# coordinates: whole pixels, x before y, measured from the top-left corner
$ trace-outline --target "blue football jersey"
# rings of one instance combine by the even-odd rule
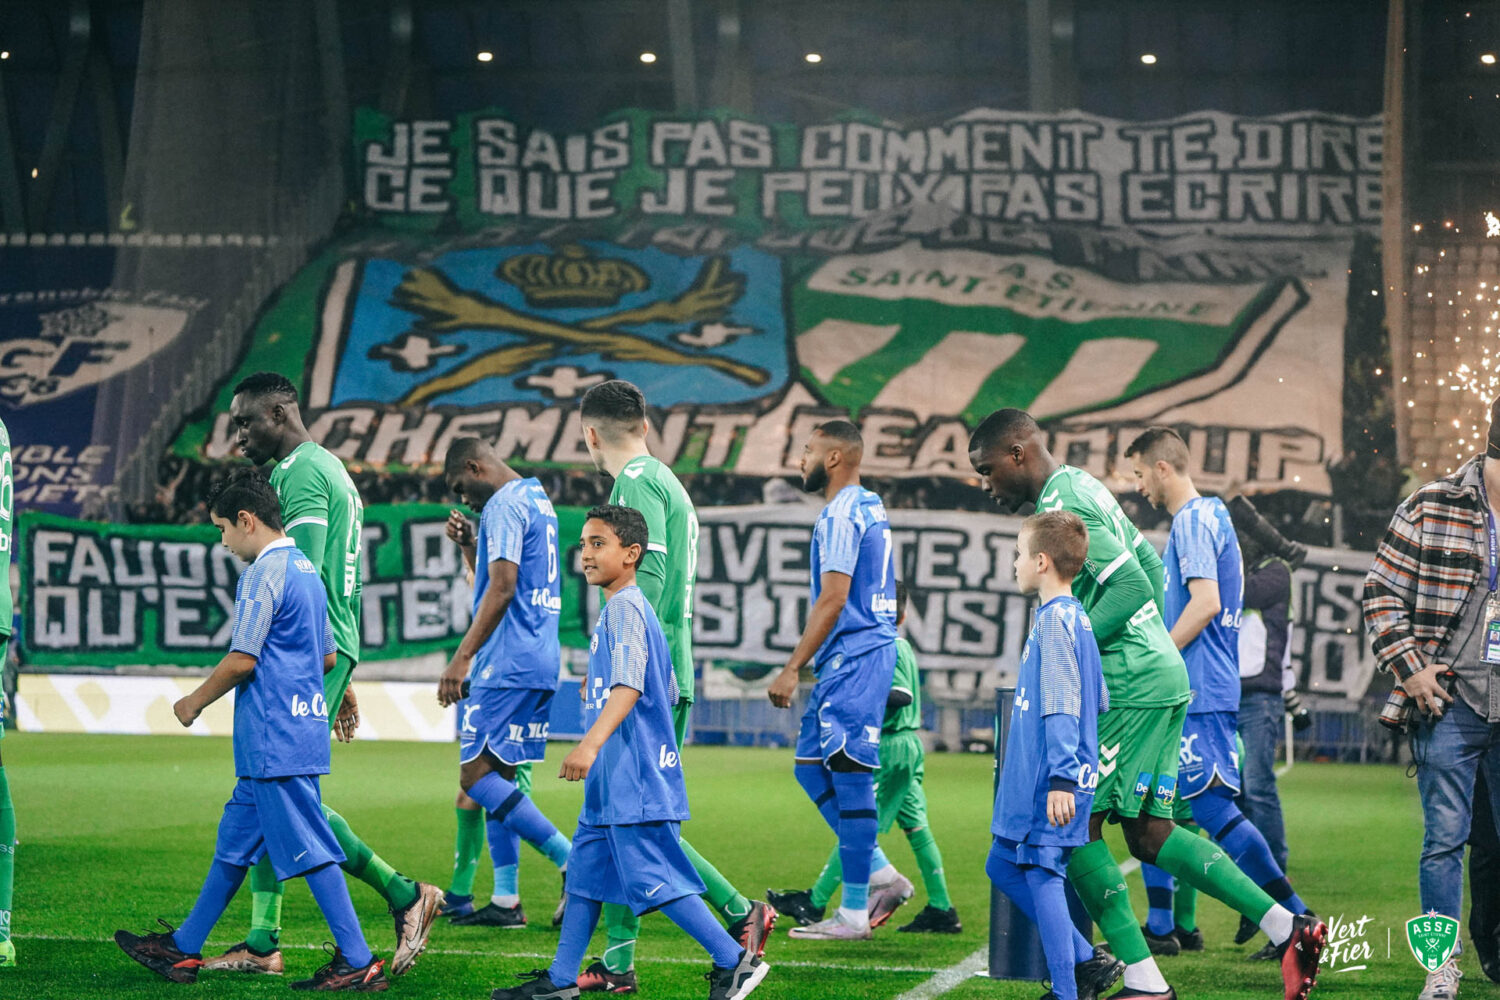
[[[1097,720],[1100,713],[1108,710],[1108,698],[1098,648],[1087,613],[1077,599],[1069,595],[1052,599],[1038,609],[1023,650],[1000,783],[994,804],[992,834],[1032,845],[1079,846],[1087,842],[1089,818],[1099,775]],[[1047,819],[1046,798],[1053,788],[1075,791],[1076,817],[1064,827],[1053,827]]]
[[[621,589],[604,605],[592,635],[585,692],[584,723],[586,730],[596,722],[614,686],[624,685],[642,693],[629,714],[604,744],[586,777],[580,822],[595,826],[688,820],[689,813],[672,709],[679,695],[665,633],[640,587],[633,585]]]
[[[235,689],[233,751],[237,776],[258,779],[329,773],[330,749],[328,709],[323,692],[323,658],[336,650],[324,586],[317,567],[287,538],[268,545],[238,579],[230,649],[256,658],[255,672]]]
[[[475,656],[470,675],[471,686],[489,688],[524,688],[556,690],[560,667],[559,625],[561,612],[561,577],[559,567],[558,522],[551,503],[539,482],[534,477],[510,481],[493,494],[482,509],[477,536],[473,607],[476,613],[489,584],[489,565],[499,559],[518,565],[515,593],[503,617]]]
[[[847,601],[832,631],[813,657],[815,671],[836,656],[854,657],[880,646],[894,643],[896,636],[895,593],[896,575],[893,564],[891,526],[879,495],[852,483],[840,490],[821,512],[813,531],[810,554],[812,601],[816,601],[821,591],[823,572],[838,572],[852,577]]]
[[[1165,555],[1165,622],[1169,629],[1178,621],[1190,598],[1187,582],[1193,579],[1210,579],[1218,583],[1221,611],[1182,652],[1194,696],[1187,712],[1238,712],[1240,693],[1238,662],[1238,639],[1242,613],[1243,591],[1242,557],[1227,506],[1216,497],[1197,497],[1186,502],[1173,517]]]

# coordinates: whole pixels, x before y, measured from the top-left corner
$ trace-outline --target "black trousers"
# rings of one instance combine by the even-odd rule
[[[1476,774],[1473,817],[1470,834],[1469,882],[1471,905],[1469,917],[1469,933],[1487,974],[1500,956],[1500,841],[1490,808],[1485,769],[1481,767]]]

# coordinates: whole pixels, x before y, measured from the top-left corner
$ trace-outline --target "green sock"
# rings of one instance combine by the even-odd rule
[[[5,769],[0,765],[0,941],[9,941],[11,934],[11,915],[13,892],[14,859],[16,836],[15,816]]]
[[[1176,927],[1189,932],[1197,930],[1196,907],[1198,896],[1198,890],[1183,880],[1175,880],[1176,887],[1173,899],[1173,908],[1174,922]],[[1192,823],[1179,823],[1181,828],[1194,836],[1201,836],[1202,828]]]
[[[685,840],[680,840],[679,844],[706,886],[703,896],[727,923],[731,924],[747,915],[750,910],[750,903],[712,864],[705,859]]]
[[[833,849],[828,860],[810,891],[811,901],[815,907],[825,908],[842,881],[841,857],[837,845]]]
[[[479,857],[484,844],[486,816],[482,809],[456,808],[457,829],[455,845],[454,867],[449,892],[457,896],[471,896]]]
[[[1128,965],[1148,959],[1151,955],[1132,908],[1123,875],[1104,841],[1098,839],[1072,851],[1067,874],[1085,907],[1107,941],[1114,956]]]
[[[279,937],[282,903],[284,887],[277,879],[269,857],[265,856],[251,868],[249,879],[252,896],[252,907],[250,927],[246,940],[249,947],[259,952],[273,951],[279,947]]]
[[[416,900],[418,893],[416,882],[399,874],[360,839],[341,816],[325,805],[323,809],[339,845],[346,856],[342,869],[375,889],[387,902],[392,911],[400,911]]]
[[[907,838],[916,858],[927,895],[929,905],[937,909],[946,911],[952,907],[943,867],[942,856],[930,828],[924,827],[906,832]]]
[[[1239,869],[1225,852],[1214,842],[1188,833],[1176,827],[1161,848],[1155,862],[1158,867],[1224,903],[1237,912],[1258,923],[1274,905],[1274,900]]]
[[[607,943],[602,959],[607,970],[615,974],[621,974],[632,969],[636,941],[640,925],[639,919],[627,906],[607,903],[602,906],[607,929]]]

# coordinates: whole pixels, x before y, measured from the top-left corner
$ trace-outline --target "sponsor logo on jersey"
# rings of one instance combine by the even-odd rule
[[[477,732],[476,727],[472,724],[471,717],[474,712],[480,707],[473,703],[465,705],[460,728],[462,732]]]
[[[562,600],[560,595],[553,595],[547,590],[542,588],[532,589],[530,596],[530,605],[542,607],[554,613],[560,613],[562,609]]]
[[[1164,805],[1172,803],[1175,798],[1176,792],[1176,781],[1173,779],[1169,781],[1162,781],[1157,784],[1155,791],[1155,797],[1160,803]]]
[[[871,610],[874,615],[896,615],[897,603],[894,597],[888,597],[883,594],[874,594],[871,599]]]
[[[306,717],[327,718],[327,705],[322,693],[318,692],[313,695],[310,700],[294,694],[290,696],[290,702],[289,711],[293,718]]]
[[[1150,782],[1152,775],[1148,772],[1140,772],[1134,788],[1134,795],[1137,797],[1145,797],[1150,791]]]
[[[662,743],[659,747],[658,767],[662,769],[669,769],[677,767],[679,763],[679,754],[674,750],[669,748],[668,744]]]
[[[1203,757],[1196,751],[1194,745],[1201,734],[1195,733],[1190,735],[1186,734],[1182,736],[1179,755],[1180,763],[1183,767],[1202,763]]]
[[[1096,791],[1100,775],[1097,769],[1086,762],[1080,766],[1077,779],[1077,784],[1080,791],[1089,792]]]

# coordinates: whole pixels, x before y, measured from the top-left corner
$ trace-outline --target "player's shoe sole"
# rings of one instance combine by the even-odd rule
[[[1117,959],[1102,945],[1095,947],[1093,958],[1074,965],[1075,982],[1078,1000],[1094,1000],[1117,982],[1125,971],[1126,963]]]
[[[777,912],[794,920],[798,925],[805,926],[821,921],[825,916],[825,908],[813,906],[811,899],[810,890],[766,890],[766,900]]]
[[[637,976],[633,969],[622,973],[611,973],[600,960],[592,962],[579,976],[576,985],[581,992],[599,992],[615,994],[635,994],[638,990]]]
[[[302,991],[342,992],[378,992],[388,990],[390,983],[383,973],[385,962],[375,957],[364,967],[354,967],[344,959],[341,953],[335,948],[331,961],[316,971],[312,978],[291,983],[291,989]]]
[[[1326,943],[1327,927],[1322,921],[1303,915],[1294,917],[1293,932],[1287,943],[1281,958],[1281,967],[1285,991],[1285,1000],[1305,1000],[1316,983],[1321,954]]]
[[[225,971],[255,974],[282,975],[284,971],[284,962],[282,952],[278,949],[263,953],[252,950],[247,943],[243,941],[232,946],[220,955],[205,961],[202,967],[204,971]]]
[[[166,933],[149,933],[145,935],[136,935],[120,929],[114,935],[115,942],[128,957],[161,976],[169,981],[183,984],[196,982],[199,970],[203,964],[200,956],[183,953],[170,942],[174,928],[161,921],[168,929]]]
[[[869,888],[868,912],[870,927],[878,927],[887,922],[897,909],[908,901],[914,893],[914,884],[899,872],[892,880],[879,886],[872,884]]]
[[[435,885],[419,882],[417,899],[400,911],[393,914],[396,934],[396,945],[391,964],[391,974],[398,977],[411,969],[426,946],[432,929],[438,917],[443,901],[443,891]]]
[[[811,925],[794,927],[789,930],[788,937],[801,940],[867,940],[873,937],[870,924],[862,927],[848,923],[836,913],[834,916]]]

